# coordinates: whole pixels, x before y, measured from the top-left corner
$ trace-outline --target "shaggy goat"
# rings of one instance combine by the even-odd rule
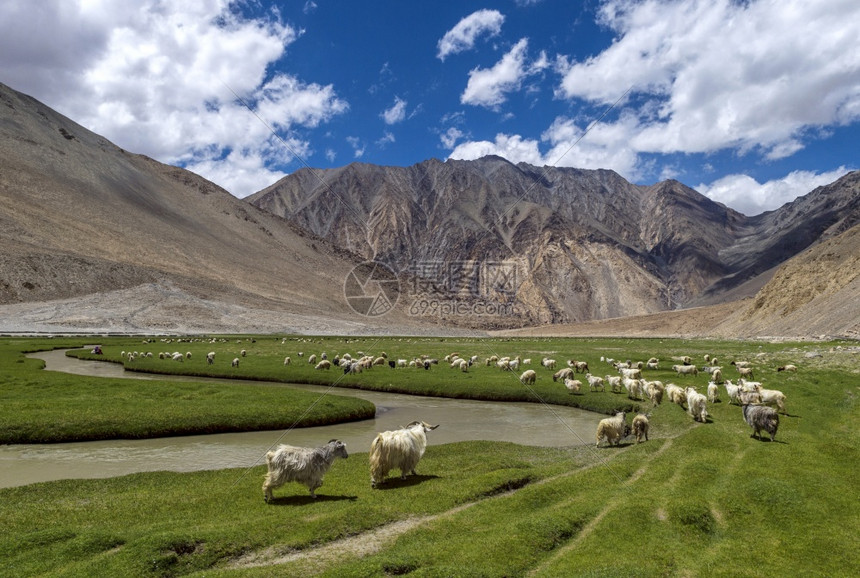
[[[520,381],[524,384],[534,384],[536,379],[536,372],[533,370],[527,370],[522,373],[520,377]]]
[[[751,437],[761,439],[760,431],[766,431],[770,436],[772,442],[777,432],[779,421],[778,412],[771,407],[758,405],[745,404],[741,405],[744,419],[749,426],[753,428],[753,433]]]
[[[632,431],[635,436],[637,444],[641,442],[641,438],[644,437],[645,441],[648,441],[648,433],[650,425],[647,416],[642,414],[637,414],[632,423]]]
[[[679,375],[691,375],[698,376],[698,368],[693,365],[673,365],[672,368]]]
[[[568,366],[567,368],[563,368],[558,371],[554,373],[552,378],[555,383],[560,380],[563,382],[565,379],[572,378],[574,374],[574,370]]]
[[[599,422],[596,435],[596,445],[599,447],[601,441],[604,437],[610,445],[617,445],[621,438],[625,437],[629,432],[629,426],[625,425],[625,412],[618,412],[613,418],[604,418]]]
[[[372,488],[383,482],[388,474],[393,469],[401,469],[401,480],[406,478],[407,473],[416,474],[416,466],[426,450],[426,432],[437,429],[438,425],[433,426],[421,421],[414,421],[402,429],[379,433],[372,443],[369,456]]]
[[[694,388],[690,387],[685,389],[686,395],[687,407],[688,413],[692,416],[695,421],[699,421],[705,424],[708,414],[706,408],[707,400],[706,396],[697,392]]]
[[[582,386],[582,382],[580,380],[568,378],[564,380],[564,384],[570,393],[577,393],[581,390]]]
[[[308,487],[312,498],[316,498],[315,490],[323,484],[323,477],[337,457],[347,458],[348,454],[345,446],[340,440],[331,440],[327,445],[317,448],[307,448],[284,445],[280,445],[277,449],[266,454],[266,460],[268,469],[263,486],[265,502],[273,500],[272,490],[294,480]]]

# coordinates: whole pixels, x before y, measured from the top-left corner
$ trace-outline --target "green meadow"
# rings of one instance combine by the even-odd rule
[[[857,342],[783,343],[700,340],[403,338],[259,336],[215,336],[178,341],[140,338],[8,338],[0,340],[0,441],[7,443],[55,442],[281,428],[362,419],[374,414],[369,403],[336,395],[340,387],[486,400],[571,405],[607,414],[619,409],[650,413],[650,440],[638,445],[629,438],[616,447],[541,448],[498,442],[465,442],[429,446],[415,476],[370,488],[366,452],[334,463],[314,501],[298,483],[277,489],[274,503],[264,504],[260,487],[266,466],[188,473],[154,472],[97,480],[63,480],[0,490],[0,575],[17,576],[788,576],[851,576],[860,574],[858,410],[860,371]],[[707,376],[678,377],[670,370],[676,356],[690,355],[701,366],[706,353],[717,357],[726,378],[737,378],[731,360],[750,360],[757,380],[786,394],[787,407],[774,442],[757,440],[721,387],[721,402],[708,405],[709,422],[697,423],[680,407],[664,401],[659,407],[611,391],[570,394],[539,361],[546,356],[557,360],[559,369],[570,359],[587,361],[593,375],[616,374],[602,358],[639,361],[659,357],[661,369],[643,372],[647,378],[705,389]],[[23,356],[28,351],[77,347],[100,342],[103,356],[79,349],[70,355],[124,364],[127,369],[163,374],[155,381],[92,378],[42,371],[43,362]],[[357,375],[313,368],[308,357],[386,353],[389,359],[438,358],[432,369],[376,367]],[[491,355],[530,358],[539,378],[533,386],[523,386],[515,375],[483,362]],[[447,366],[443,357],[453,352],[478,358],[467,374]],[[336,386],[325,397],[288,387],[289,382]],[[159,352],[183,352],[183,362],[158,358]],[[787,362],[798,366],[796,374],[776,371]],[[154,353],[130,361],[121,352]],[[174,375],[198,376],[200,381],[171,380]],[[262,383],[234,383],[220,378],[238,378]],[[216,351],[214,365],[205,360],[208,351]]]

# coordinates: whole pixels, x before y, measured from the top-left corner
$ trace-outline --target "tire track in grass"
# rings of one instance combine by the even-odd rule
[[[460,505],[440,513],[426,516],[415,516],[389,523],[355,535],[331,541],[317,547],[312,547],[296,551],[285,552],[277,547],[272,547],[259,551],[249,553],[232,560],[225,567],[229,569],[236,569],[273,566],[301,562],[303,574],[310,575],[326,572],[332,565],[343,563],[346,557],[360,559],[377,553],[390,546],[400,535],[441,518],[455,515],[472,507],[492,500],[503,499],[513,495],[522,489],[547,483],[605,465],[600,461],[586,464],[578,468],[541,479],[522,487]],[[579,534],[590,533],[599,521],[615,506],[614,502],[605,507]],[[636,482],[646,471],[647,462],[622,483],[627,487]],[[664,444],[649,458],[649,462],[661,454],[672,445],[673,438],[667,438]],[[635,446],[631,446],[620,451],[624,452]],[[569,545],[562,550],[570,549]]]
[[[531,570],[528,575],[533,576],[539,573],[554,561],[570,552],[582,543],[595,529],[602,521],[605,516],[621,504],[622,498],[627,496],[624,491],[620,497],[608,501],[602,510],[582,528],[580,532],[566,545],[556,550],[553,555]],[[655,452],[649,456],[644,464],[639,468],[626,480],[622,484],[622,488],[627,489],[637,482],[646,472],[651,462],[673,445],[673,438],[667,438],[664,444]]]

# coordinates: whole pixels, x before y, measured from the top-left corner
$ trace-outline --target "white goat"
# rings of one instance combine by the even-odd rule
[[[536,379],[536,372],[530,369],[523,372],[520,377],[520,381],[524,384],[534,384]]]
[[[594,376],[590,373],[586,373],[586,378],[589,384],[591,391],[605,391],[605,386],[604,379],[598,376]]]
[[[307,448],[284,445],[280,445],[277,449],[266,454],[266,460],[268,469],[263,486],[265,502],[273,500],[272,490],[294,480],[308,487],[312,498],[316,498],[315,490],[323,484],[323,477],[337,457],[347,458],[348,454],[345,446],[340,440],[331,440],[327,445],[317,448]]]
[[[694,420],[705,423],[708,415],[706,407],[707,399],[705,395],[698,393],[693,387],[687,387],[685,391],[686,391],[687,410]]]
[[[563,368],[558,371],[554,373],[552,378],[555,383],[560,380],[563,381],[568,378],[572,378],[574,374],[574,370],[568,366],[567,368]]]
[[[580,380],[568,378],[564,380],[564,384],[570,393],[577,393],[581,390],[582,386],[582,382]]]
[[[625,412],[618,412],[613,418],[604,418],[599,422],[596,435],[596,444],[599,448],[601,441],[605,438],[610,445],[617,445],[621,438],[625,437],[628,433],[625,421]]]
[[[733,403],[740,404],[739,395],[742,390],[741,385],[737,385],[733,384],[730,380],[726,380],[724,384],[729,398],[729,404]]]
[[[646,415],[641,414],[637,414],[632,423],[632,431],[635,436],[637,444],[641,442],[642,437],[644,437],[645,441],[648,441],[648,435],[650,424]]]
[[[719,390],[717,384],[713,381],[709,381],[707,388],[707,393],[708,401],[713,404],[718,400],[719,396]]]
[[[438,425],[433,426],[421,421],[414,421],[402,429],[379,433],[372,443],[369,456],[372,488],[385,481],[387,475],[393,469],[401,469],[401,480],[406,478],[407,473],[416,474],[415,468],[423,455],[427,445],[426,432],[437,429]]]
[[[691,375],[698,376],[698,368],[693,365],[673,365],[672,368],[679,375]]]

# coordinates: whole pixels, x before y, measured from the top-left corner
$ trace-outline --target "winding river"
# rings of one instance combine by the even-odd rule
[[[333,438],[341,439],[351,452],[367,452],[376,432],[399,428],[415,419],[441,425],[427,437],[430,445],[470,440],[508,441],[527,445],[562,447],[590,443],[601,415],[573,408],[532,403],[497,403],[414,396],[296,384],[271,383],[271,387],[292,387],[320,393],[358,397],[375,403],[377,411],[374,419],[344,424],[287,430],[162,438],[143,440],[115,440],[54,444],[0,445],[0,488],[60,479],[113,477],[137,472],[166,470],[179,472],[255,466],[262,463],[269,448],[279,443],[307,446],[320,445]],[[121,365],[107,362],[78,360],[66,356],[64,351],[49,351],[29,355],[46,361],[46,371],[57,371],[97,377],[207,381],[199,378],[151,375],[126,371]],[[228,380],[237,384],[262,383]]]

